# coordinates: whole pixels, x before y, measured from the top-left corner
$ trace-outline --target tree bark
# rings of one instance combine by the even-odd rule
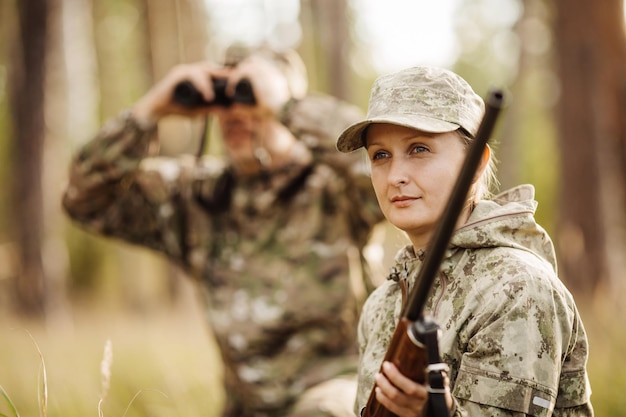
[[[17,2],[18,22],[18,36],[12,61],[10,88],[10,105],[14,126],[14,189],[14,213],[17,243],[19,248],[20,268],[15,284],[17,306],[20,311],[29,315],[44,315],[46,304],[46,283],[42,261],[43,200],[41,182],[43,147],[45,131],[44,114],[44,91],[48,26],[47,21],[49,5],[48,0],[21,0]]]
[[[626,42],[624,31],[623,0],[606,0],[599,2],[580,0],[557,0],[555,25],[556,55],[561,82],[561,95],[558,110],[559,137],[562,160],[560,199],[560,219],[557,235],[562,275],[575,292],[591,296],[600,289],[609,289],[613,294],[620,284],[624,266],[626,218],[626,120]]]
[[[303,29],[305,33],[304,48],[310,48],[309,55],[313,55],[312,64],[309,68],[309,77],[319,90],[324,91],[346,101],[351,101],[350,85],[348,81],[347,62],[348,58],[346,55],[350,45],[348,18],[348,8],[346,0],[313,0],[306,2],[309,7],[303,7],[302,13]],[[307,45],[307,39],[314,44]]]

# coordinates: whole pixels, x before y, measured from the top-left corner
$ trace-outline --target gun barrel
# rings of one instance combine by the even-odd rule
[[[427,249],[424,262],[416,279],[417,284],[411,292],[403,311],[402,316],[414,321],[421,317],[430,290],[438,272],[459,216],[463,208],[476,171],[480,163],[484,149],[491,136],[495,123],[504,103],[504,93],[500,90],[492,90],[486,99],[486,109],[475,139],[470,146],[465,160],[454,188],[443,213],[438,223],[437,229]]]

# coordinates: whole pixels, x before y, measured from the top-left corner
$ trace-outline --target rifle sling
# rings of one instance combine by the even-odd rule
[[[429,396],[427,417],[449,417],[449,411],[446,403],[444,382],[449,369],[447,365],[441,361],[438,344],[438,340],[439,328],[435,322],[431,321],[421,330],[424,343],[426,347],[429,364],[426,371],[428,383]]]

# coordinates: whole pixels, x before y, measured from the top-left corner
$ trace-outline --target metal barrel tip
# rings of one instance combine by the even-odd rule
[[[503,90],[499,88],[494,88],[490,90],[486,100],[488,105],[499,108],[503,107],[505,103],[505,94]]]

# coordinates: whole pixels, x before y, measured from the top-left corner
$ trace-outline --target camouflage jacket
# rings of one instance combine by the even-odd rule
[[[241,414],[268,415],[292,402],[307,387],[344,372],[356,372],[356,326],[358,310],[365,298],[359,276],[362,258],[361,252],[374,225],[383,219],[362,156],[340,154],[334,147],[335,138],[345,126],[361,117],[360,113],[330,97],[312,96],[292,106],[288,113],[288,126],[302,139],[291,164],[279,171],[248,178],[238,178],[224,159],[186,155],[176,158],[146,157],[154,136],[154,130],[144,130],[125,113],[107,123],[94,139],[83,147],[72,161],[69,184],[62,202],[69,215],[87,229],[161,251],[200,282],[207,309],[206,315],[223,357],[229,406],[242,410]]]
[[[526,185],[515,188],[477,205],[467,223],[456,231],[426,305],[426,313],[432,315],[441,328],[440,349],[442,360],[450,366],[450,382],[456,405],[456,416],[591,416],[590,391],[586,370],[588,343],[584,327],[572,297],[557,276],[554,249],[549,236],[534,220],[536,205],[533,186]],[[401,311],[402,299],[401,281],[405,280],[409,287],[413,285],[424,256],[423,252],[416,254],[411,245],[398,252],[390,279],[374,291],[365,303],[358,330],[360,351],[359,388],[355,409],[360,411],[366,403]]]

